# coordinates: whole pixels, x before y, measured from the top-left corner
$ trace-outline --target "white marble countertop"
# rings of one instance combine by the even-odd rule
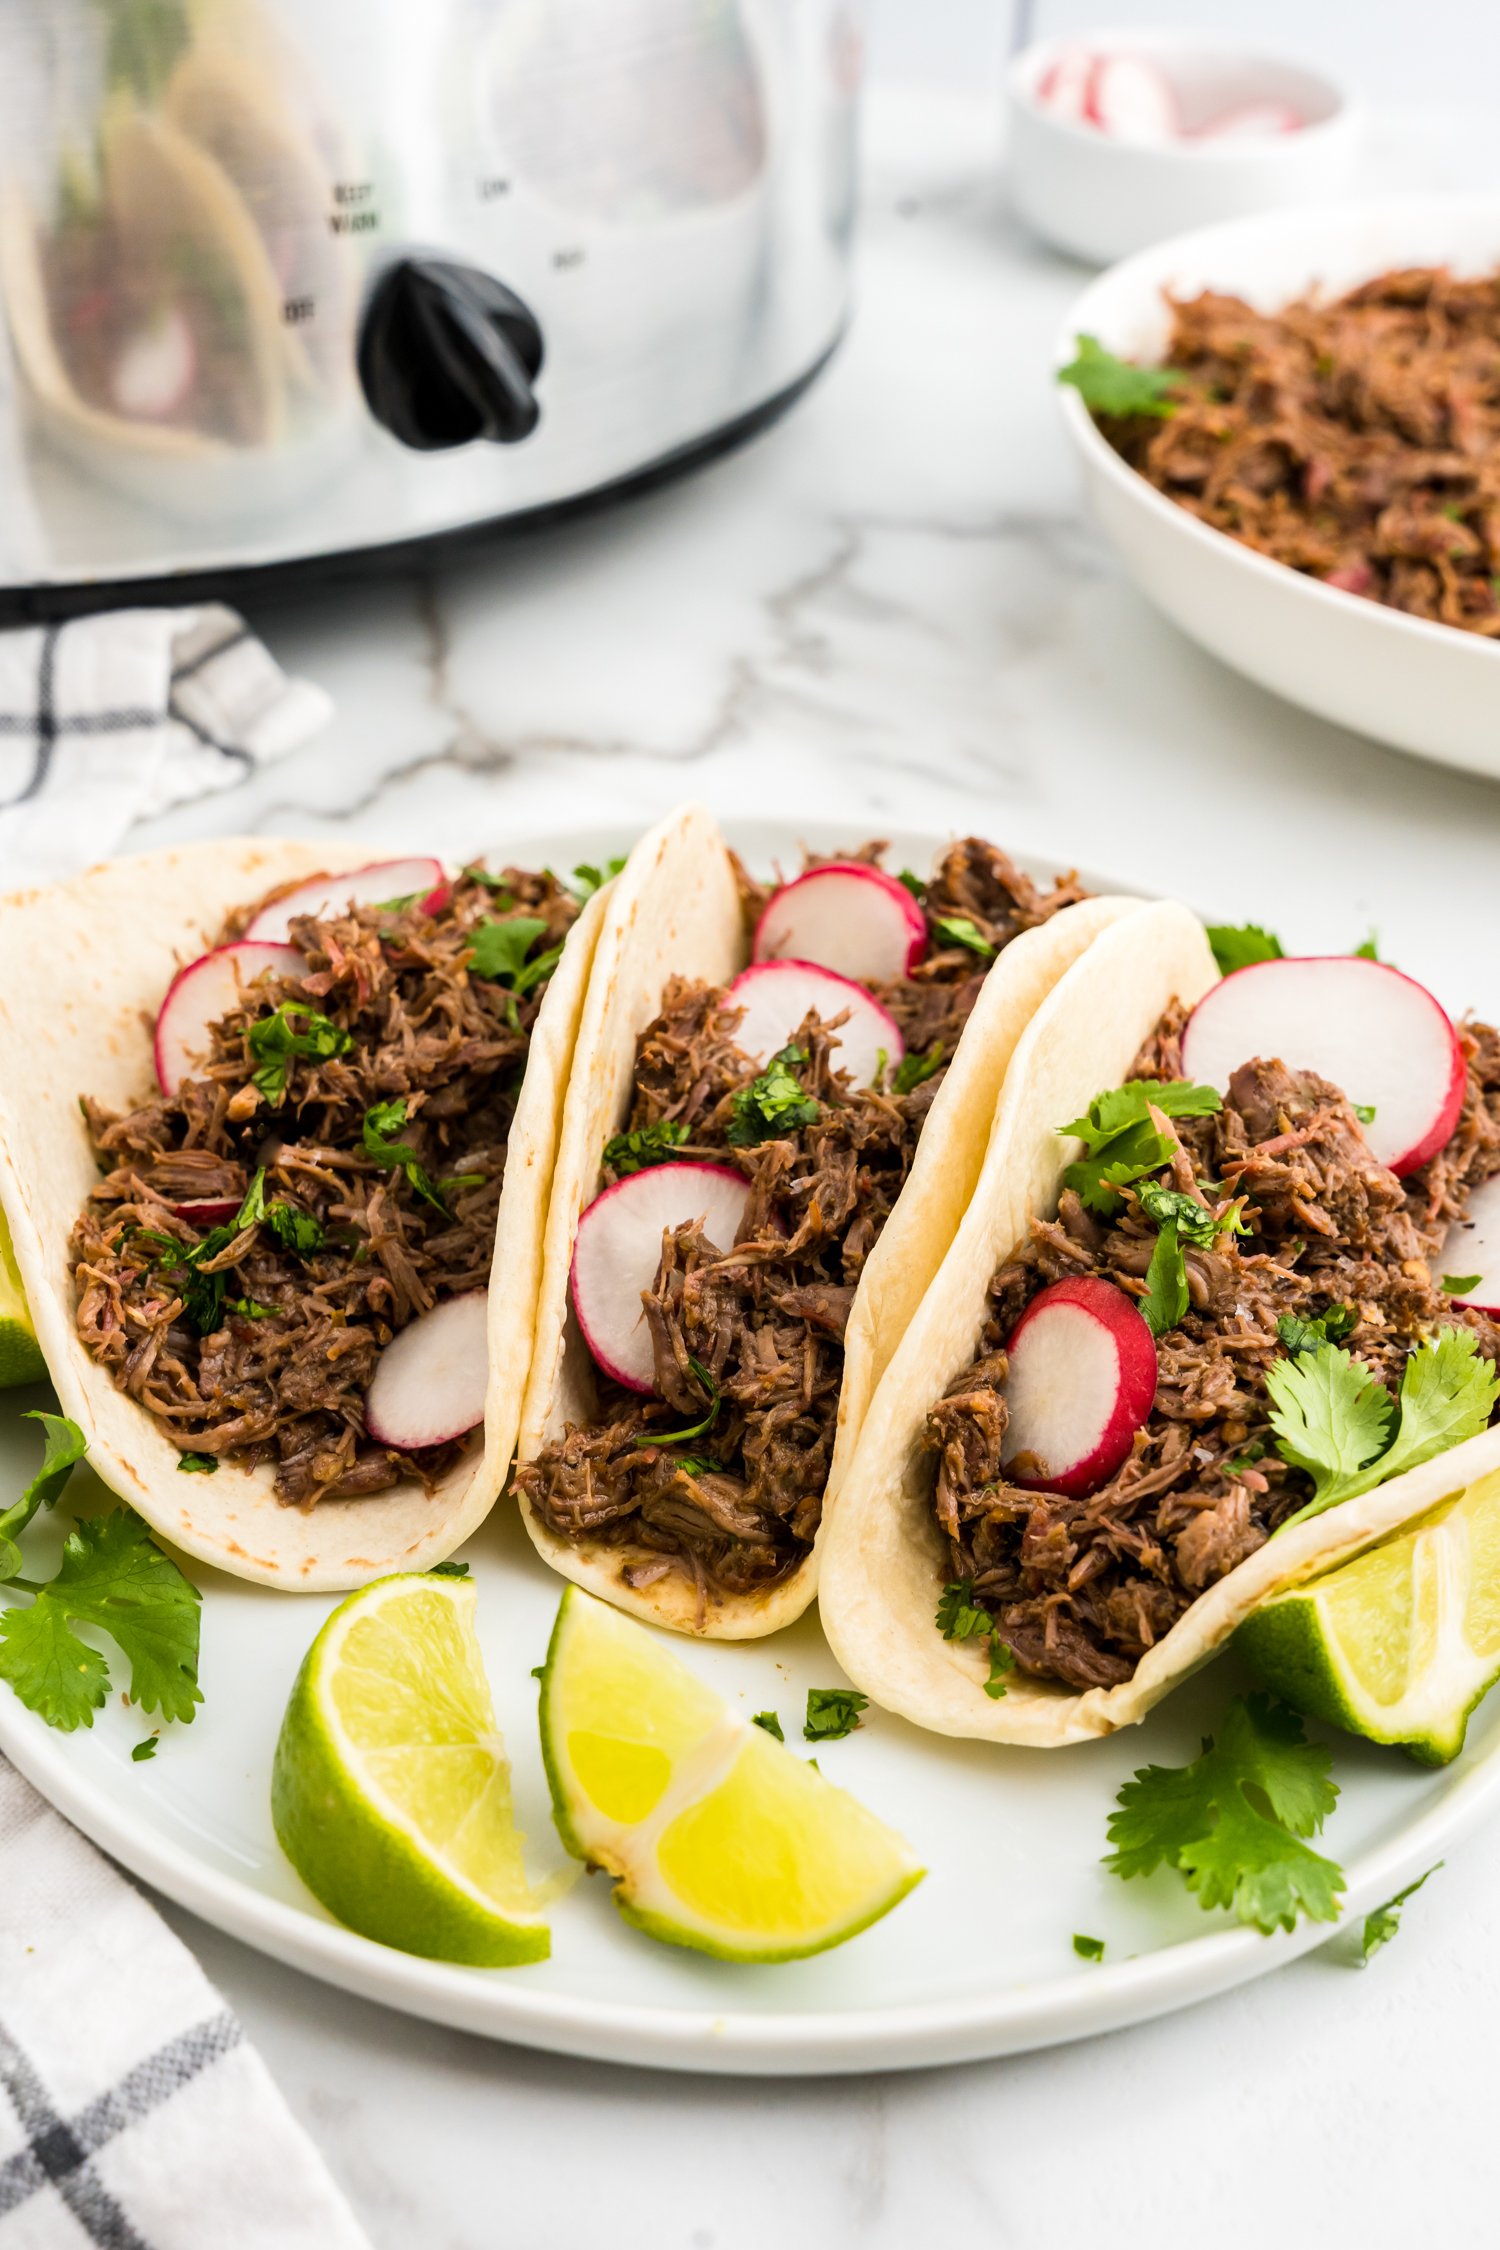
[[[244,790],[138,833],[142,844],[234,827],[300,834],[345,827],[394,847],[472,848],[565,816],[636,828],[687,792],[735,812],[836,813],[856,836],[893,822],[956,824],[1280,926],[1309,950],[1348,946],[1378,926],[1383,950],[1459,1006],[1500,1009],[1493,880],[1500,791],[1343,735],[1242,683],[1174,634],[1126,585],[1081,519],[1043,370],[1052,334],[1085,275],[1020,238],[1004,204],[992,102],[938,96],[875,105],[857,320],[829,373],[786,421],[745,451],[628,508],[426,576],[250,608],[281,660],[331,689],[339,715],[323,740]],[[965,2070],[817,2085],[660,2078],[511,2051],[411,2022],[299,1978],[173,1911],[305,2118],[379,2246],[568,2250],[597,2233],[615,2250],[761,2250],[764,2243],[901,2250],[935,2226],[983,2243],[1023,2243],[1062,2217],[1069,2238],[1199,2244],[1411,2241],[1433,2222],[1436,2159],[1449,2238],[1480,2241],[1478,2146],[1467,2156],[1500,1988],[1491,1897],[1500,1835],[1477,1836],[1410,1908],[1401,1938],[1361,1975],[1324,1953],[1186,2015],[1081,2047]]]

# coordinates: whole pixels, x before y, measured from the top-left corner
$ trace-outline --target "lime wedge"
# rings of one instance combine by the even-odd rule
[[[526,1880],[521,1835],[513,1818],[510,1775],[474,1628],[475,1588],[465,1579],[409,1574],[382,1579],[348,1597],[326,1622],[302,1663],[282,1725],[273,1767],[272,1809],[277,1838],[306,1885],[338,1919],[362,1934],[403,1951],[438,1959],[496,1966],[543,1959],[551,1949],[539,1894]]]
[[[769,1962],[799,1958],[841,1943],[886,1914],[923,1874],[904,1842],[857,1802],[711,1691],[643,1626],[571,1586],[563,1596],[542,1676],[540,1730],[557,1823],[568,1850],[617,1877],[616,1902],[625,1919],[657,1939],[735,1960]]]
[[[1234,1640],[1267,1684],[1297,1708],[1380,1743],[1403,1744],[1421,1763],[1445,1764],[1462,1750],[1468,1714],[1500,1675],[1500,1476],[1498,1470],[1444,1503],[1418,1522],[1327,1573],[1270,1600],[1240,1626]]]
[[[47,1370],[35,1337],[7,1221],[0,1209],[0,1388],[12,1388],[46,1379]]]

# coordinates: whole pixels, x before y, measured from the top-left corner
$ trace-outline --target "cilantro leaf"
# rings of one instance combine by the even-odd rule
[[[1091,414],[1122,418],[1133,414],[1169,418],[1177,409],[1173,393],[1183,385],[1183,374],[1169,367],[1159,368],[1142,367],[1119,359],[1091,335],[1079,334],[1075,340],[1076,358],[1058,372],[1057,380],[1076,389]]]
[[[1206,934],[1221,974],[1227,976],[1236,970],[1254,963],[1283,957],[1283,948],[1276,935],[1251,922],[1243,926],[1209,925]]]
[[[753,1715],[751,1723],[773,1736],[776,1741],[784,1743],[785,1737],[778,1714],[773,1710],[767,1710]]]
[[[1291,1314],[1279,1316],[1277,1324],[1278,1339],[1286,1351],[1293,1354],[1320,1350],[1329,1343],[1341,1343],[1358,1326],[1359,1316],[1357,1307],[1337,1303],[1321,1316],[1314,1318]]]
[[[310,1256],[324,1245],[325,1229],[317,1217],[284,1200],[279,1200],[266,1207],[264,1220],[275,1240],[284,1248],[303,1258]]]
[[[1194,1197],[1180,1190],[1147,1183],[1138,1188],[1138,1199],[1142,1208],[1159,1226],[1169,1224],[1175,1228],[1179,1238],[1200,1249],[1210,1249],[1222,1231],[1244,1232],[1237,1204],[1216,1215]]]
[[[841,1739],[857,1729],[861,1723],[859,1715],[868,1707],[869,1698],[855,1689],[809,1689],[803,1733],[805,1739],[817,1741]]]
[[[1352,950],[1352,957],[1366,959],[1379,962],[1380,957],[1378,951],[1378,933],[1372,930],[1365,940]]]
[[[156,1755],[159,1738],[153,1734],[137,1742],[132,1748],[130,1755],[133,1762],[147,1762]]]
[[[478,923],[470,933],[468,967],[471,974],[508,984],[513,986],[536,939],[546,933],[547,923],[539,917],[520,915],[504,920],[488,918]]]
[[[1230,1907],[1241,1921],[1265,1932],[1293,1928],[1300,1912],[1313,1920],[1336,1921],[1345,1878],[1336,1864],[1313,1851],[1303,1839],[1316,1833],[1337,1799],[1329,1751],[1306,1740],[1300,1716],[1262,1693],[1235,1698],[1226,1711],[1216,1742],[1210,1741],[1199,1758],[1183,1768],[1144,1767],[1121,1790],[1107,1829],[1114,1848],[1104,1864],[1126,1880],[1165,1865],[1178,1868],[1204,1908]]]
[[[807,1063],[806,1051],[790,1044],[773,1057],[767,1067],[751,1084],[737,1089],[732,1096],[732,1113],[726,1136],[732,1146],[751,1146],[779,1137],[816,1120],[821,1113],[819,1102],[806,1093],[791,1066]]]
[[[983,1685],[985,1694],[992,1699],[999,1699],[1007,1694],[1006,1676],[1015,1669],[1014,1651],[995,1632],[989,1638],[989,1673]]]
[[[1397,1934],[1400,1926],[1400,1911],[1404,1905],[1444,1863],[1440,1861],[1422,1875],[1364,1918],[1360,1939],[1360,1967],[1367,1965],[1372,1955]]]
[[[470,1574],[470,1567],[467,1563],[451,1559],[445,1559],[430,1567],[426,1574],[454,1578],[467,1578]]]
[[[969,1578],[945,1584],[939,1599],[935,1620],[938,1629],[946,1640],[962,1640],[990,1633],[994,1628],[994,1618],[989,1611],[973,1602],[973,1579]]]
[[[970,950],[983,959],[992,960],[997,956],[998,948],[986,938],[969,916],[934,917],[932,925],[935,931],[950,943]]]
[[[943,1041],[934,1041],[925,1053],[908,1052],[897,1067],[892,1083],[895,1095],[904,1096],[932,1077],[941,1066],[945,1051]]]
[[[64,1612],[51,1603],[37,1600],[28,1608],[7,1608],[0,1616],[0,1677],[8,1681],[21,1701],[52,1727],[69,1732],[92,1724],[93,1712],[106,1703],[110,1675],[106,1659],[72,1632]]]
[[[445,1215],[447,1208],[412,1146],[391,1137],[408,1119],[408,1105],[404,1099],[397,1098],[372,1105],[365,1113],[362,1123],[362,1144],[365,1155],[380,1168],[400,1168],[416,1193]]]
[[[216,1474],[219,1463],[217,1456],[208,1453],[196,1451],[187,1451],[180,1454],[177,1468],[179,1473],[194,1474]]]
[[[109,1634],[130,1663],[130,1693],[133,1703],[148,1711],[160,1710],[166,1719],[190,1720],[203,1695],[197,1684],[200,1614],[200,1593],[151,1537],[143,1521],[122,1506],[102,1518],[82,1521],[68,1534],[59,1571],[37,1596],[31,1614],[47,1608],[66,1620],[93,1624]]]
[[[1137,1306],[1156,1338],[1178,1325],[1187,1311],[1190,1300],[1185,1267],[1177,1225],[1170,1221],[1160,1228],[1146,1274],[1147,1287]]]
[[[1065,1169],[1062,1185],[1077,1192],[1088,1208],[1109,1217],[1119,1209],[1119,1189],[1160,1169],[1172,1160],[1172,1144],[1150,1121],[1149,1106],[1171,1119],[1217,1113],[1223,1106],[1217,1090],[1183,1081],[1133,1081],[1095,1096],[1086,1115],[1058,1128],[1059,1134],[1084,1140],[1086,1153]]]
[[[721,1389],[707,1369],[695,1358],[689,1357],[688,1364],[691,1372],[708,1395],[709,1403],[707,1411],[702,1419],[687,1429],[664,1434],[654,1432],[650,1433],[650,1442],[657,1445],[673,1445],[698,1437],[712,1427],[718,1416],[722,1401]],[[716,1468],[719,1464],[709,1463],[709,1467]]]
[[[913,898],[920,904],[924,902],[927,894],[928,883],[909,868],[903,868],[896,878]]]
[[[327,1017],[303,1003],[290,1001],[281,1003],[268,1015],[257,1019],[247,1027],[246,1040],[258,1064],[251,1078],[270,1107],[278,1107],[284,1099],[292,1060],[299,1057],[322,1062],[352,1051],[353,1037]]]
[[[1072,1938],[1072,1949],[1079,1958],[1093,1962],[1099,1962],[1103,1960],[1105,1952],[1105,1941],[1100,1938],[1076,1932]]]
[[[1411,1356],[1403,1373],[1398,1400],[1394,1400],[1375,1376],[1337,1345],[1272,1363],[1265,1380],[1272,1401],[1271,1420],[1283,1458],[1313,1478],[1314,1498],[1282,1524],[1281,1530],[1368,1491],[1485,1429],[1500,1397],[1500,1376],[1478,1353],[1477,1340],[1470,1330],[1442,1329]]]
[[[608,860],[602,868],[588,863],[582,863],[572,868],[573,882],[570,886],[580,903],[585,903],[604,883],[620,873],[625,865],[625,857],[619,856]]]
[[[502,912],[514,905],[515,901],[505,878],[494,874],[478,863],[467,865],[462,871],[462,878],[476,882],[490,891],[495,898],[497,910]]]
[[[1446,1274],[1441,1277],[1440,1286],[1443,1292],[1448,1295],[1461,1298],[1466,1296],[1479,1286],[1483,1278],[1480,1273],[1465,1275],[1456,1275]]]
[[[1376,1106],[1372,1105],[1353,1103],[1351,1106],[1356,1117],[1362,1126],[1368,1126],[1374,1122],[1377,1114]]]
[[[41,1422],[44,1433],[44,1453],[42,1466],[16,1503],[0,1514],[0,1583],[18,1576],[22,1560],[16,1540],[42,1507],[53,1508],[75,1466],[85,1455],[88,1442],[82,1430],[70,1419],[39,1410],[28,1410],[26,1417]]]
[[[680,1120],[661,1119],[645,1126],[613,1136],[606,1144],[601,1161],[619,1177],[629,1176],[653,1165],[673,1161],[676,1152],[689,1138],[689,1127]]]

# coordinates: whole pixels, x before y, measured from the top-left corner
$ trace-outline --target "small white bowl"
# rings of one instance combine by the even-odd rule
[[[1185,31],[1142,29],[1101,31],[1033,44],[1014,59],[1007,74],[1011,175],[1016,205],[1030,225],[1053,245],[1091,262],[1107,263],[1182,233],[1186,229],[1291,206],[1331,200],[1350,189],[1363,125],[1356,103],[1333,81],[1307,68],[1253,52],[1234,36]],[[1062,52],[1082,46],[1095,54],[1122,53],[1150,58],[1171,84],[1189,129],[1242,102],[1284,101],[1309,121],[1298,131],[1255,137],[1138,143],[1065,118],[1042,104],[1036,90]]]
[[[1075,389],[1061,385],[1058,399],[1094,514],[1138,585],[1183,631],[1245,676],[1329,720],[1432,760],[1500,779],[1500,643],[1330,587],[1207,526],[1129,467],[1102,435]],[[1267,313],[1312,290],[1338,295],[1386,271],[1445,264],[1471,277],[1500,268],[1500,196],[1404,198],[1353,204],[1321,213],[1283,212],[1186,235],[1130,259],[1095,280],[1076,301],[1057,343],[1058,367],[1073,358],[1077,334],[1091,334],[1120,357],[1161,363],[1171,323],[1163,293],[1188,297],[1206,289],[1233,293]]]

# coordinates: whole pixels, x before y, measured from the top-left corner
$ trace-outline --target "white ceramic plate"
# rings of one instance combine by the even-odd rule
[[[1130,469],[1098,431],[1076,391],[1059,389],[1063,419],[1078,455],[1090,504],[1125,566],[1147,595],[1185,632],[1249,678],[1328,719],[1420,755],[1493,777],[1500,776],[1500,644],[1327,587],[1201,523]],[[1122,357],[1161,360],[1170,328],[1163,292],[1189,296],[1205,288],[1234,293],[1269,313],[1310,289],[1338,294],[1385,271],[1407,266],[1444,264],[1471,276],[1500,265],[1500,198],[1423,197],[1281,212],[1185,234],[1128,260],[1097,279],[1076,301],[1058,343],[1058,365],[1073,357],[1075,336],[1089,333]]]
[[[1244,1680],[1228,1658],[1200,1674],[1136,1731],[1053,1754],[1007,1750],[934,1738],[874,1710],[858,1734],[819,1750],[822,1769],[906,1833],[931,1872],[883,1924],[812,1962],[755,1969],[722,1964],[653,1943],[618,1920],[604,1879],[583,1880],[553,1911],[553,1958],[534,1967],[490,1972],[417,1960],[368,1942],[334,1924],[300,1884],[275,1845],[268,1808],[269,1768],[282,1709],[302,1654],[337,1597],[284,1595],[189,1565],[203,1593],[202,1706],[190,1727],[166,1728],[152,1761],[129,1759],[145,1727],[115,1696],[90,1731],[70,1737],[49,1730],[0,1687],[0,1746],[57,1807],[134,1873],[223,1929],[307,1972],[419,2016],[536,2047],[618,2061],[723,2072],[827,2074],[950,2062],[1041,2046],[1137,2021],[1259,1975],[1327,1937],[1322,1925],[1271,1940],[1199,1910],[1175,1873],[1125,1885],[1100,1867],[1117,1787],[1144,1761],[1185,1762]],[[1441,1858],[1500,1793],[1500,1698],[1477,1713],[1463,1758],[1439,1773],[1337,1736],[1334,1769],[1343,1794],[1323,1841],[1348,1872],[1350,1915],[1363,1914]],[[479,1626],[536,1871],[559,1863],[538,1750],[532,1668],[542,1658],[561,1589],[502,1504],[465,1551],[479,1591]],[[765,1643],[676,1647],[721,1690],[754,1711],[775,1707],[796,1746],[808,1687],[840,1683],[815,1619]],[[0,1406],[0,1493],[18,1493],[37,1465],[39,1433],[20,1413],[46,1396],[14,1392]],[[577,834],[509,844],[516,857],[565,865],[606,848]],[[734,837],[757,864],[797,858],[790,831],[766,826]],[[61,1512],[105,1504],[103,1489],[79,1471]],[[928,864],[934,839],[900,836],[893,864]],[[1108,1941],[1102,1967],[1073,1955],[1075,1931]],[[54,1518],[27,1536],[33,1560],[62,1530]],[[809,839],[828,849],[851,840],[815,829]]]

